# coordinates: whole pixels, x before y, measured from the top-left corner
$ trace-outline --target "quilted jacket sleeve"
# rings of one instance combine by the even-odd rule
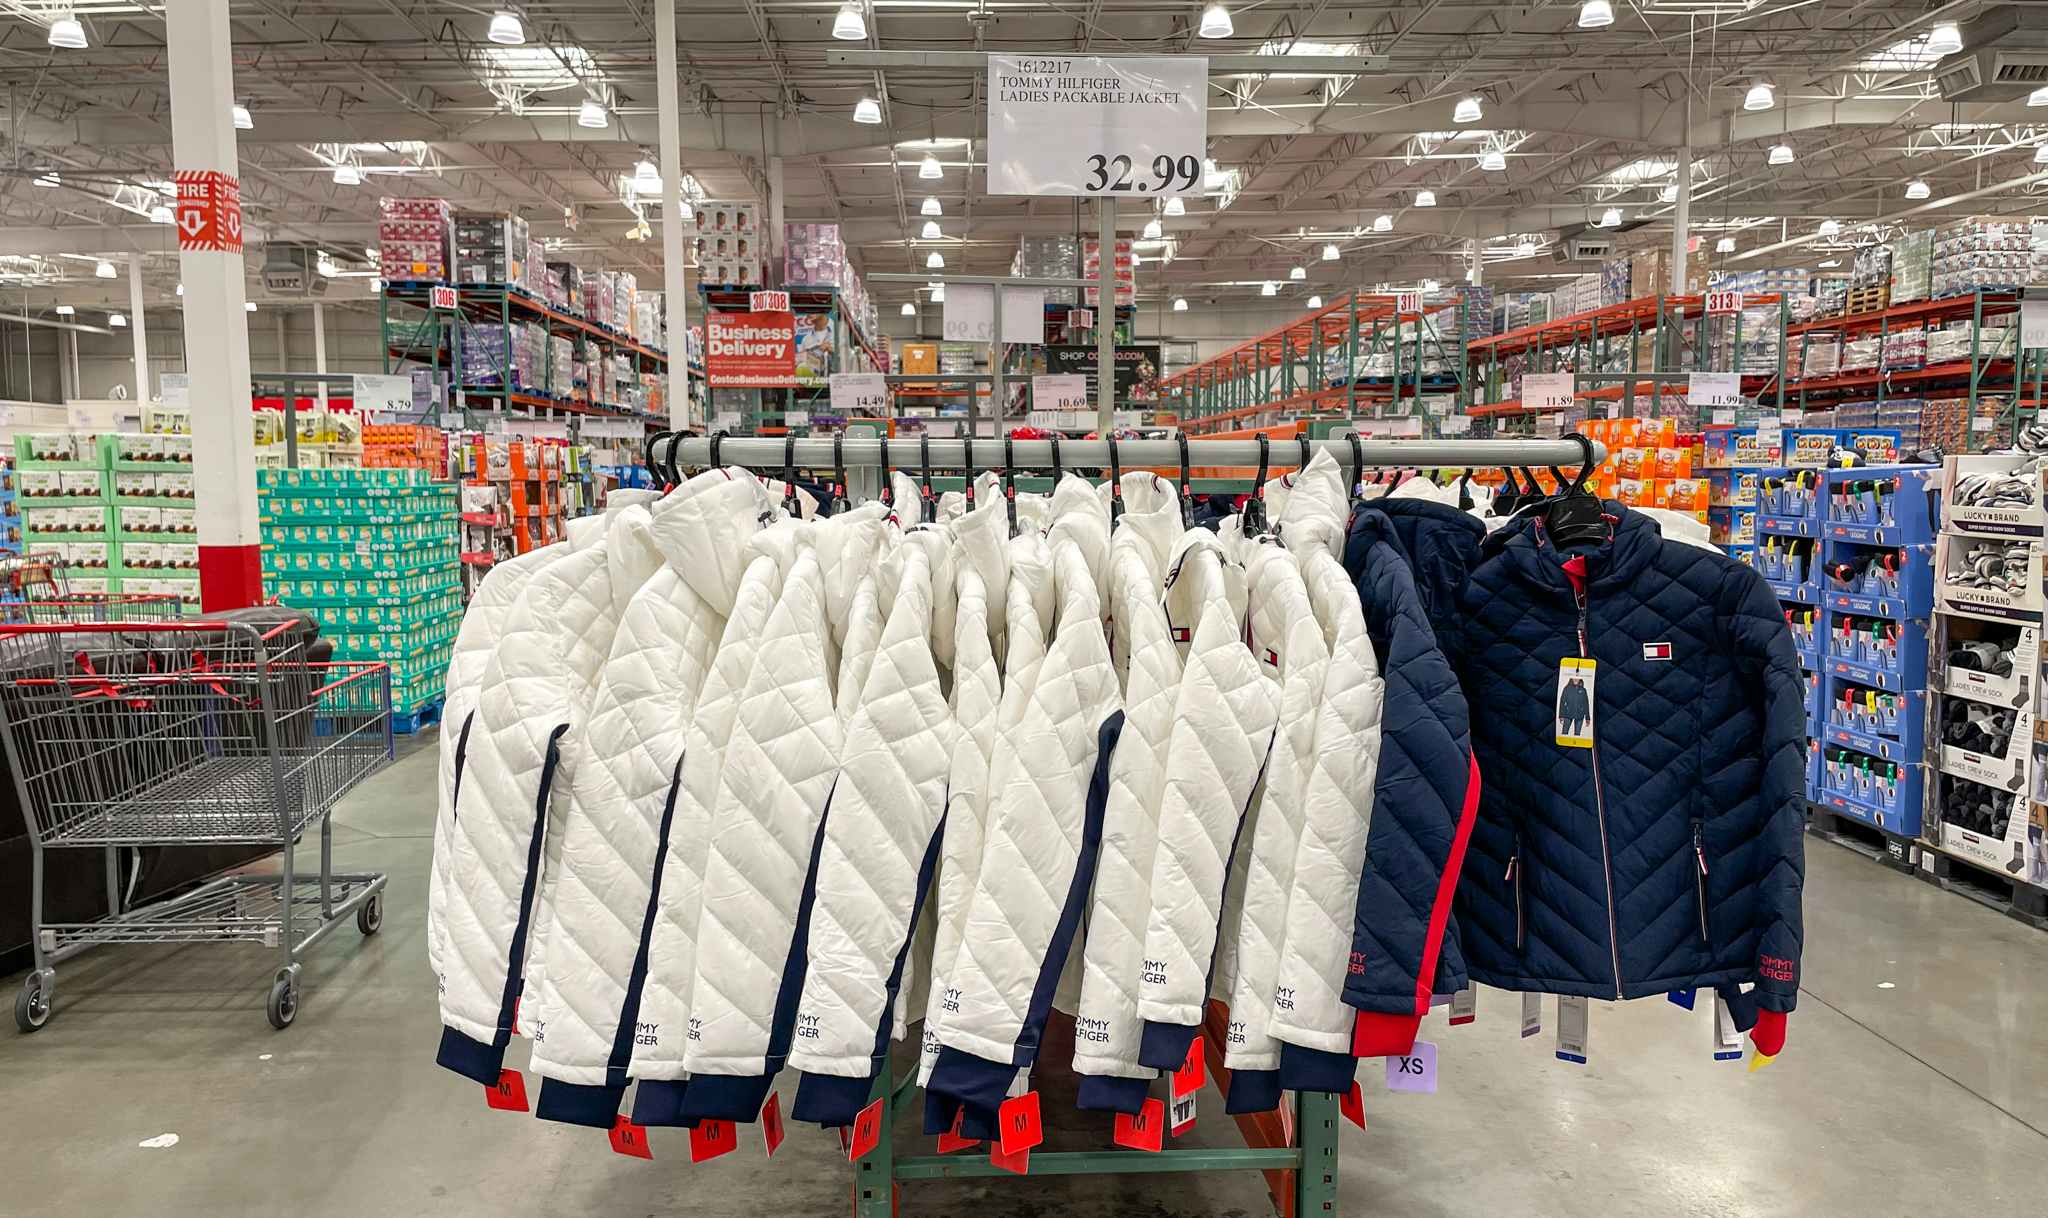
[[[1721,615],[1739,674],[1763,712],[1761,807],[1763,842],[1769,857],[1760,882],[1760,902],[1755,924],[1759,930],[1755,1003],[1764,1011],[1789,1013],[1796,1005],[1803,934],[1802,916],[1805,736],[1804,683],[1781,608],[1762,577],[1749,567],[1737,565],[1729,572]]]

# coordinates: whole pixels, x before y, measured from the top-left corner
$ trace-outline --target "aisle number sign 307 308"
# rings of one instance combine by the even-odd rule
[[[1203,188],[1206,123],[1207,60],[1201,57],[989,56],[988,105],[989,193],[999,195],[1069,195],[1143,198],[1199,194]]]

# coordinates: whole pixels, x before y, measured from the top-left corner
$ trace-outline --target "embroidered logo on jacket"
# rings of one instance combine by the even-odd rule
[[[1077,1018],[1075,1036],[1079,1040],[1101,1043],[1107,1042],[1110,1038],[1108,1021],[1103,1019],[1087,1018]]]
[[[1796,980],[1796,966],[1791,959],[1764,955],[1759,957],[1759,972],[1762,976],[1777,981],[1790,983]]]
[[[1142,982],[1154,984],[1166,984],[1166,961],[1148,959],[1143,962],[1141,977]]]
[[[1655,642],[1642,644],[1642,651],[1643,659],[1647,661],[1666,661],[1672,659],[1672,644],[1668,642]]]

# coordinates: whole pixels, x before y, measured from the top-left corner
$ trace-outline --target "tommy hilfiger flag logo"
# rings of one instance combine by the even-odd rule
[[[1672,645],[1668,642],[1643,643],[1642,648],[1643,659],[1647,661],[1666,661],[1672,658]]]

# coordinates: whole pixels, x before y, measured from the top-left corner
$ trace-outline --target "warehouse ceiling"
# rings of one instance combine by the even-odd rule
[[[1735,242],[1727,266],[1812,265],[1859,239],[1947,214],[2033,212],[2048,177],[2034,150],[2048,139],[2048,110],[2026,106],[2028,85],[1986,85],[1948,101],[1934,77],[2002,46],[2048,61],[2048,7],[1860,0],[1614,1],[1611,26],[1579,30],[1580,3],[1231,1],[1232,37],[1199,38],[1200,3],[1181,0],[854,0],[866,37],[834,39],[841,0],[677,0],[686,188],[712,199],[761,197],[779,176],[786,219],[840,222],[864,271],[920,272],[936,247],[952,272],[1006,273],[1020,234],[1094,230],[1074,199],[985,197],[983,77],[962,67],[845,62],[861,51],[1173,54],[1372,57],[1369,72],[1211,74],[1209,190],[1140,250],[1142,299],[1253,300],[1269,279],[1287,296],[1463,276],[1476,240],[1489,284],[1533,286],[1589,268],[1552,259],[1559,238],[1617,216],[1609,234],[1623,249],[1669,247],[1674,173],[1690,145],[1694,233]],[[520,211],[564,258],[639,272],[643,286],[659,286],[659,209],[627,184],[656,141],[652,0],[552,0],[516,5],[526,42],[504,47],[486,39],[494,7],[409,0],[232,0],[237,95],[253,125],[239,134],[245,210],[256,239],[319,244],[338,272],[326,299],[367,301],[379,195],[441,195],[465,208]],[[178,277],[172,230],[158,209],[172,166],[162,5],[1,0],[0,298],[10,305],[125,301],[125,286],[95,276],[100,259],[141,252],[151,294],[169,298]],[[47,26],[70,10],[86,29],[85,49],[49,47]],[[1928,36],[1938,22],[1959,22],[1965,49],[1944,57]],[[940,240],[921,240],[925,196],[941,201]],[[863,96],[881,102],[882,124],[851,121]],[[1758,80],[1774,87],[1771,109],[1743,108]],[[578,125],[586,99],[605,106],[606,127]],[[1477,97],[1481,118],[1458,124],[1453,108]],[[927,150],[943,165],[936,182],[917,176]],[[1830,218],[1843,227],[1835,241],[1813,237]],[[1929,184],[1925,200],[1903,195],[1910,178]],[[891,284],[875,294],[895,303],[911,289]]]

